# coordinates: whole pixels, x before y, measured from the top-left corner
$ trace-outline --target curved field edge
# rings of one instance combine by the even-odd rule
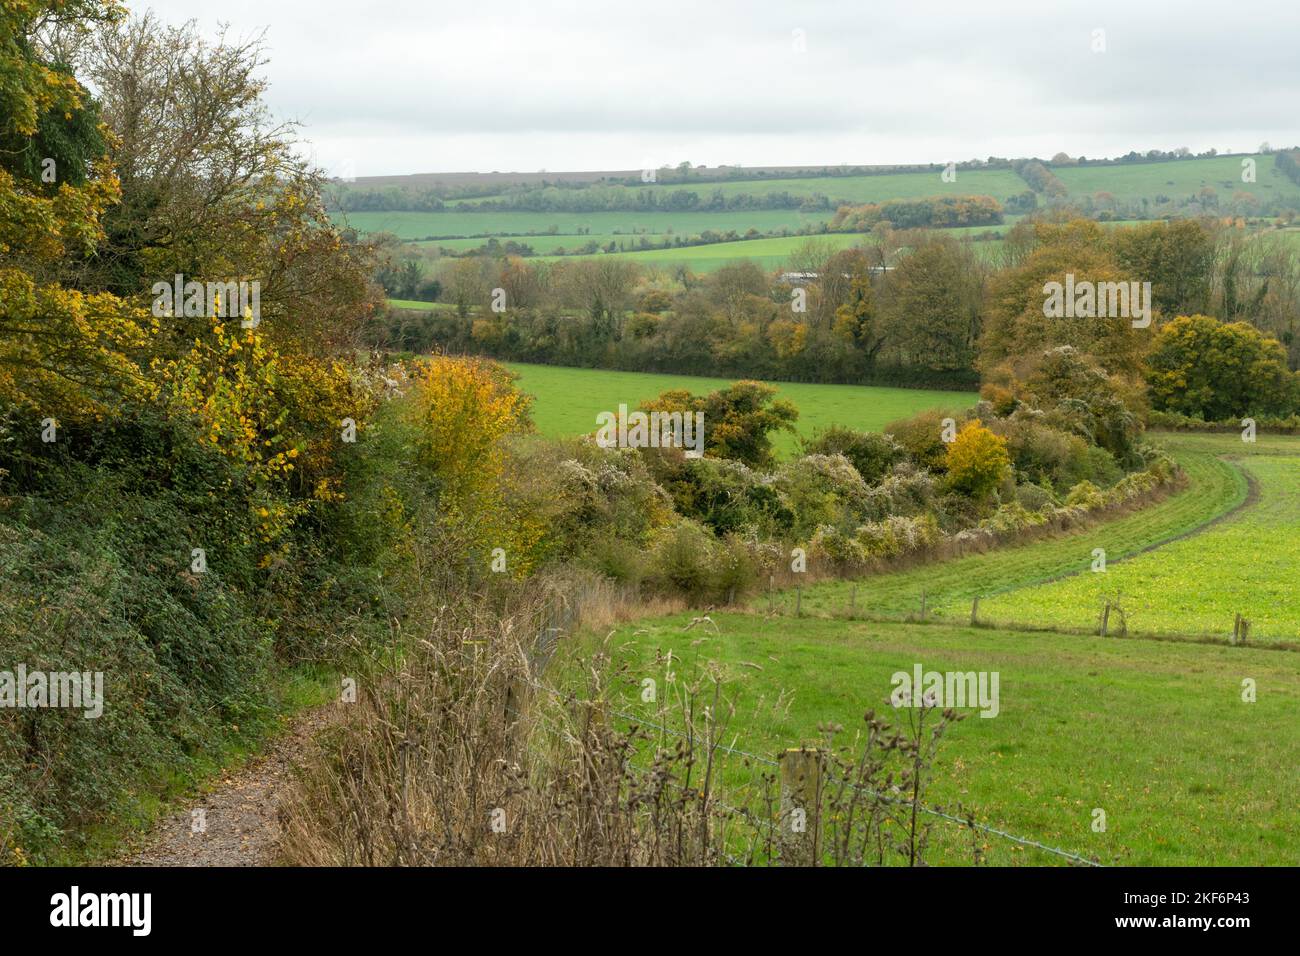
[[[775,617],[721,611],[710,615],[714,627],[692,625],[692,613],[640,620],[618,628],[607,642],[629,657],[629,675],[666,680],[653,654],[672,649],[679,681],[707,662],[717,662],[727,682],[725,745],[768,758],[788,747],[824,742],[826,725],[840,724],[850,738],[868,710],[897,723],[897,716],[888,704],[892,673],[914,669],[999,672],[1000,684],[998,716],[985,720],[973,709],[944,738],[927,805],[963,803],[980,823],[1111,865],[1284,865],[1300,850],[1300,833],[1293,825],[1293,808],[1300,797],[1300,779],[1290,771],[1300,757],[1300,738],[1292,732],[1293,716],[1300,701],[1300,677],[1288,657],[1249,648],[1072,637],[931,624]],[[1065,864],[1059,857],[991,835],[978,837],[990,863]],[[970,864],[970,832],[952,823],[937,825],[933,864]],[[763,768],[726,754],[719,758],[724,788],[741,794]],[[633,681],[617,706],[650,722],[661,717],[656,705],[643,703]],[[1255,703],[1242,700],[1242,680],[1249,675],[1260,688]],[[1108,828],[1099,834],[1091,829],[1094,809],[1105,810]],[[1246,791],[1231,782],[1245,779],[1259,782]]]
[[[1029,621],[1048,626],[1086,625],[1106,602],[1112,605],[1111,628],[1120,620],[1129,635],[1197,635],[1222,641],[1230,639],[1238,615],[1250,620],[1250,642],[1294,644],[1300,636],[1300,598],[1293,589],[1295,571],[1300,562],[1300,456],[1273,457],[1255,456],[1247,462],[1259,494],[1249,508],[1240,510],[1193,538],[1183,538],[1097,574],[1086,574],[1009,593],[989,602],[989,618],[1002,622]]]
[[[790,589],[752,600],[754,610],[795,611],[796,601],[804,614],[841,615],[851,612],[888,617],[918,615],[924,595],[928,616],[957,618],[969,614],[972,601],[1061,578],[1090,568],[1093,548],[1104,548],[1109,562],[1121,560],[1197,532],[1238,509],[1247,501],[1250,486],[1242,470],[1217,455],[1218,448],[1206,448],[1170,435],[1166,445],[1189,478],[1186,487],[1143,509],[1049,538],[998,547],[987,552],[849,580],[824,581],[804,587],[798,599]]]

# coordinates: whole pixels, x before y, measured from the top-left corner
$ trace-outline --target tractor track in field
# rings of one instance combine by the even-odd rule
[[[1176,542],[1197,536],[1236,516],[1247,508],[1257,504],[1260,497],[1258,482],[1250,472],[1239,464],[1239,460],[1226,456],[1214,456],[1233,468],[1246,482],[1247,491],[1242,501],[1219,514],[1196,526],[1144,546],[1113,559],[1107,558],[1107,564],[1112,565],[1120,564],[1142,555],[1165,547]],[[1045,578],[1021,583],[992,595],[1003,594],[1067,580],[1089,572],[1079,569]],[[1189,486],[1182,493],[1192,493],[1197,489]]]

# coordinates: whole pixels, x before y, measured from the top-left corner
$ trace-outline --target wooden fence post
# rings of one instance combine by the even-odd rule
[[[815,866],[820,862],[820,807],[822,794],[824,759],[823,752],[815,748],[790,748],[781,755],[781,826],[780,857],[782,865]]]
[[[980,599],[977,594],[973,599],[970,622],[971,626],[974,627],[978,626],[978,621],[979,603]]]
[[[1105,604],[1102,616],[1100,628],[1100,636],[1107,637],[1110,609],[1110,603],[1108,600]]]
[[[801,616],[801,585],[796,585],[796,617]]]
[[[855,582],[851,587],[850,606],[849,615],[851,619],[855,615],[856,607],[856,596],[857,586]]]
[[[927,595],[925,590],[923,589],[921,594],[920,617],[922,621],[926,618],[927,608]]]

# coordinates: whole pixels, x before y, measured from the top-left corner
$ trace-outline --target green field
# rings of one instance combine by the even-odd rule
[[[803,589],[801,604],[804,613],[842,614],[848,609],[852,592],[856,610],[865,614],[900,617],[918,613],[924,592],[929,616],[959,620],[968,619],[973,597],[981,597],[981,617],[990,619],[999,594],[1090,569],[1094,547],[1106,550],[1109,567],[1124,557],[1199,528],[1246,501],[1248,484],[1242,471],[1219,456],[1233,450],[1231,437],[1160,435],[1155,439],[1168,448],[1189,476],[1189,488],[1148,507],[1069,536],[1032,542],[901,571],[870,576],[855,584],[845,581],[825,581]],[[1068,613],[1070,624],[1083,628],[1095,621],[1096,607],[1082,603]],[[1300,452],[1300,443],[1293,439],[1272,439],[1260,436],[1264,447],[1293,447]],[[793,595],[782,599],[792,606]]]
[[[689,675],[706,662],[719,662],[730,681],[725,744],[767,758],[790,746],[819,742],[819,728],[838,723],[852,734],[868,708],[889,717],[890,676],[897,671],[997,671],[1000,679],[999,714],[986,720],[972,710],[945,738],[929,803],[963,803],[981,823],[1112,865],[1290,865],[1300,850],[1300,832],[1294,825],[1300,780],[1293,770],[1300,758],[1300,665],[1287,650],[1227,645],[1232,613],[1239,608],[1273,639],[1300,641],[1300,606],[1288,592],[1300,562],[1296,541],[1300,510],[1300,439],[1264,436],[1247,446],[1235,435],[1154,435],[1184,465],[1190,485],[1158,504],[1067,535],[851,582],[826,582],[801,589],[802,616],[795,616],[793,592],[753,599],[749,613],[711,611],[703,624],[698,611],[634,622],[617,630],[608,642],[630,662],[630,691],[617,701],[621,712],[672,725],[672,712],[641,703],[635,691],[644,675],[663,681],[654,653],[670,649],[681,661],[673,670]],[[1067,632],[1093,625],[1101,594],[1119,588],[1129,595],[1129,638]],[[980,837],[992,863],[1062,864],[1059,857],[994,836]],[[726,755],[721,779],[739,801],[763,767]],[[932,863],[969,863],[957,826],[942,823]],[[1143,639],[1140,633],[1205,633],[1219,632],[1217,643]],[[1107,549],[1107,573],[1089,572],[1094,547]],[[981,595],[981,627],[968,627],[971,597]],[[1105,833],[1091,830],[1094,807],[1108,815]],[[902,620],[918,614],[923,591],[929,603],[925,622]],[[1257,700],[1242,700],[1245,678],[1255,681]],[[1044,630],[1017,629],[1010,619]]]
[[[603,212],[581,213],[519,212],[354,212],[340,218],[361,232],[391,232],[404,241],[432,236],[454,236],[469,237],[487,235],[521,237],[531,234],[544,235],[551,231],[568,235],[580,245],[589,237],[578,234],[581,229],[589,230],[594,236],[620,234],[631,237],[642,233],[658,236],[669,234],[692,236],[707,230],[744,232],[751,228],[764,232],[786,228],[795,231],[805,226],[829,221],[831,213],[802,214],[794,210],[754,210],[722,212]]]
[[[1255,482],[1258,499],[1226,521],[1202,533],[1119,563],[1109,559],[1105,573],[1082,572],[1060,581],[998,595],[983,606],[990,620],[1054,626],[1087,626],[1094,622],[1104,601],[1120,604],[1130,633],[1216,635],[1227,640],[1238,612],[1251,621],[1251,640],[1300,641],[1300,598],[1294,586],[1300,563],[1300,440],[1261,437],[1253,446],[1234,436],[1181,438],[1184,445],[1233,455]]]
[[[682,264],[697,272],[706,273],[740,260],[751,260],[767,271],[786,265],[790,256],[811,240],[836,250],[849,248],[861,244],[863,237],[859,234],[833,233],[813,237],[803,236],[760,239],[635,252],[620,252],[611,254],[648,267],[671,268]],[[598,253],[593,255],[567,256],[562,258],[592,258],[607,253]],[[560,257],[541,257],[553,261]]]
[[[419,300],[390,299],[386,300],[389,305],[395,308],[423,311],[455,311],[455,306],[450,303],[437,303]]]
[[[561,251],[569,255],[587,246],[589,242],[596,242],[602,249],[612,242],[628,250],[636,249],[643,237],[647,242],[658,244],[673,238],[672,234],[660,233],[640,233],[633,235],[614,233],[594,233],[579,235],[562,234],[550,235],[504,235],[496,237],[502,244],[511,241],[527,245],[539,256],[554,254]],[[411,242],[411,246],[418,248],[439,248],[460,252],[479,248],[490,240],[480,237],[421,241]]]
[[[837,722],[851,735],[868,709],[892,720],[890,674],[914,669],[999,672],[999,714],[986,720],[973,711],[949,731],[942,744],[928,804],[961,802],[985,824],[1111,865],[1292,865],[1300,848],[1294,810],[1300,800],[1300,735],[1295,732],[1300,683],[1294,655],[1257,649],[1010,632],[941,625],[872,623],[712,612],[712,625],[687,626],[696,613],[644,620],[619,628],[608,641],[630,660],[630,690],[617,702],[622,712],[661,722],[667,718],[635,693],[644,677],[666,680],[662,668],[652,664],[655,649],[671,650],[684,661],[674,671],[690,676],[695,662],[718,661],[729,679],[728,704],[735,708],[722,736],[726,745],[768,758],[788,747],[821,741],[819,726]],[[994,864],[1062,864],[1061,858],[990,835],[980,838]],[[736,794],[743,793],[763,766],[722,754],[722,780]],[[940,823],[934,863],[970,863],[953,824]],[[1241,700],[1241,682],[1246,675],[1258,683],[1257,702]],[[1105,833],[1091,831],[1094,807],[1108,815]]]
[[[756,196],[784,193],[803,198],[821,195],[833,200],[856,204],[878,203],[890,200],[945,195],[988,195],[1001,201],[1028,190],[1027,184],[1013,170],[982,170],[958,171],[954,182],[943,182],[940,168],[931,172],[907,172],[876,175],[800,177],[781,179],[728,180],[692,180],[681,182],[638,184],[627,189],[635,193],[645,191],[662,195],[684,190],[694,191],[705,197],[719,193],[726,197],[746,194]]]
[[[1064,184],[1072,196],[1089,196],[1106,191],[1119,200],[1149,199],[1154,203],[1157,197],[1182,198],[1198,192],[1204,187],[1212,187],[1224,201],[1234,192],[1246,192],[1263,199],[1275,196],[1300,197],[1300,188],[1276,170],[1272,156],[1256,155],[1250,157],[1226,156],[1144,164],[1140,163],[1111,166],[1051,166],[1051,170]],[[1255,160],[1255,183],[1242,182],[1242,161],[1245,157]]]
[[[594,432],[597,414],[602,411],[616,411],[621,403],[633,408],[669,389],[687,389],[699,395],[728,386],[732,379],[570,368],[516,363],[503,363],[518,375],[517,387],[536,397],[532,415],[539,432],[548,436],[568,436]],[[957,411],[971,406],[978,397],[973,393],[845,385],[824,385],[800,383],[771,383],[778,388],[780,396],[793,402],[799,410],[798,434],[809,437],[815,429],[837,424],[874,431],[895,420],[925,409],[940,407]],[[788,455],[796,449],[796,436],[781,432],[773,442],[781,454]]]

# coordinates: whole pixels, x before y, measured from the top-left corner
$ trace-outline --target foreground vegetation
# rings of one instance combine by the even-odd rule
[[[631,679],[619,709],[655,721],[656,708],[640,701],[640,678],[654,678],[665,688],[669,669],[688,674],[698,662],[717,661],[729,681],[725,743],[762,756],[825,740],[824,727],[837,724],[851,736],[869,709],[892,719],[890,675],[922,663],[927,670],[1000,672],[1000,711],[989,720],[972,710],[945,734],[931,797],[935,803],[972,809],[976,821],[1111,865],[1286,865],[1295,857],[1298,837],[1291,823],[1299,784],[1289,769],[1300,756],[1300,742],[1289,726],[1300,697],[1300,679],[1289,654],[1222,646],[1184,645],[926,624],[867,622],[712,612],[710,625],[690,626],[694,613],[639,620],[617,630],[608,643],[627,656]],[[981,833],[990,862],[1062,865],[1067,860]],[[719,757],[726,780],[740,788],[760,770],[737,757]],[[938,862],[970,862],[969,836],[952,835]],[[1255,704],[1242,701],[1242,681],[1249,676],[1260,688]],[[1106,811],[1106,832],[1092,830],[1096,808]],[[655,657],[671,651],[677,661],[670,669]],[[939,825],[960,834],[959,824]]]

